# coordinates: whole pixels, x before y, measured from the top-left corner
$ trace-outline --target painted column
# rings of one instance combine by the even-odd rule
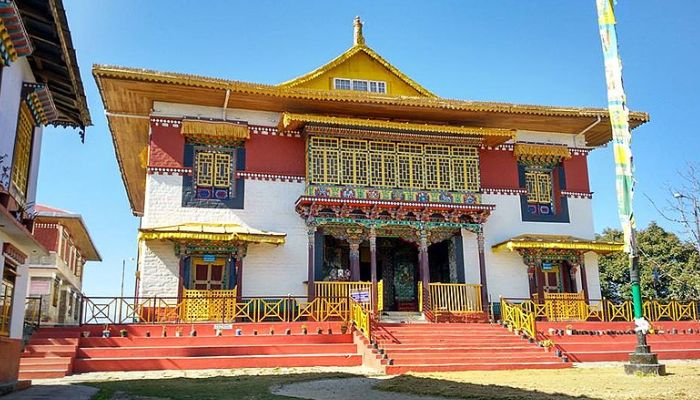
[[[353,238],[348,238],[349,246],[350,250],[349,251],[350,267],[351,277],[351,281],[360,281],[360,253],[359,249],[361,241],[361,239]]]
[[[589,300],[589,294],[587,282],[587,277],[586,272],[585,263],[582,259],[581,262],[579,266],[581,279],[581,288],[584,294],[584,298],[587,303]]]
[[[242,298],[243,288],[243,284],[242,286],[243,280],[243,256],[239,254],[235,255],[236,278],[236,297],[239,302]]]
[[[373,225],[370,230],[369,242],[370,246],[370,263],[371,273],[372,293],[371,291],[373,312],[376,314],[378,311],[377,305],[378,297],[377,270],[377,258],[376,235],[376,230]]]
[[[16,271],[17,273],[16,279],[14,285],[14,291],[11,308],[10,333],[10,338],[15,339],[22,339],[23,335],[24,320],[26,304],[26,299],[29,283],[29,267],[26,263],[18,266]]]
[[[477,234],[478,257],[479,263],[480,276],[481,292],[481,298],[482,308],[484,312],[488,313],[489,308],[488,291],[486,272],[485,262],[484,245],[484,239],[483,230],[480,230]]]
[[[425,309],[430,306],[429,291],[430,278],[429,273],[428,242],[428,237],[427,239],[428,232],[422,229],[419,233],[420,237],[419,244],[419,265],[420,273],[423,289],[423,308]],[[418,310],[422,312],[425,310]]]
[[[316,226],[308,226],[308,260],[307,283],[307,291],[308,301],[312,301],[315,297],[315,240]]]
[[[537,285],[538,303],[544,303],[544,274],[542,270],[541,262],[538,262],[536,266],[536,279]]]

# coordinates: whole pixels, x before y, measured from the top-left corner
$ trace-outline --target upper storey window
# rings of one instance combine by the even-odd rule
[[[334,78],[334,88],[337,90],[348,90],[366,92],[379,93],[386,94],[386,82],[380,81],[375,81],[354,79],[338,78]]]
[[[233,154],[226,150],[215,150],[211,148],[199,148],[195,150],[195,182],[196,188],[195,197],[198,199],[213,199],[225,200],[232,196],[233,189],[231,185],[233,169]]]
[[[20,109],[17,129],[16,134],[15,146],[12,169],[12,184],[22,197],[26,198],[28,182],[31,151],[31,146],[33,138],[34,129],[36,125],[28,105],[23,101],[20,105]]]
[[[319,184],[331,184],[369,186],[390,188],[442,190],[455,191],[476,192],[480,191],[480,185],[477,148],[465,146],[433,145],[410,143],[334,138],[313,136],[309,142],[309,182]]]

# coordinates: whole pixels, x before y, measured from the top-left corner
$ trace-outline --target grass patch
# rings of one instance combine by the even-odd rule
[[[83,383],[101,389],[93,400],[111,400],[117,392],[123,392],[129,397],[147,397],[174,400],[212,400],[216,399],[269,400],[290,399],[290,397],[274,395],[269,392],[271,386],[310,380],[353,377],[353,374],[339,373],[298,373],[300,374],[277,375],[249,375],[203,378],[187,378],[155,379],[91,382]]]
[[[600,368],[577,368],[558,370],[492,371],[472,371],[403,375],[379,382],[375,389],[395,392],[449,397],[462,399],[525,400],[567,400],[576,399],[599,400],[643,400],[700,399],[700,366],[675,365],[666,367],[670,374],[663,377],[642,377],[625,375],[622,367]]]

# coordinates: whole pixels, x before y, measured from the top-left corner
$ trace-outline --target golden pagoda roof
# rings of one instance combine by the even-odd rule
[[[132,209],[137,216],[143,212],[145,195],[146,166],[139,155],[147,153],[150,114],[155,101],[234,109],[248,109],[273,112],[385,121],[384,124],[428,125],[459,130],[469,126],[486,132],[522,130],[560,133],[566,135],[584,134],[588,146],[600,146],[610,141],[612,136],[607,109],[532,105],[446,99],[438,97],[412,80],[366,45],[361,30],[361,22],[355,20],[355,44],[332,61],[311,72],[286,82],[276,85],[221,79],[194,75],[106,65],[94,65],[93,73],[104,104],[117,158]],[[338,72],[356,73],[358,65],[371,69],[368,80],[387,80],[387,93],[329,89],[333,77],[359,79],[364,77],[342,75]],[[648,114],[641,112],[630,112],[630,127],[635,128],[649,120]]]
[[[206,241],[229,242],[234,241],[254,243],[284,244],[286,235],[285,233],[270,232],[252,228],[238,224],[208,223],[187,223],[178,225],[139,229],[139,240],[165,240],[188,241]]]
[[[583,239],[571,236],[561,235],[527,234],[523,234],[512,238],[492,246],[493,251],[508,250],[512,251],[522,249],[562,249],[582,251],[592,251],[601,254],[624,251],[624,243],[601,241]]]

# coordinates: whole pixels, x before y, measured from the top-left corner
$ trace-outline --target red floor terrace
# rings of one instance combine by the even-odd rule
[[[355,302],[351,297],[339,298],[318,297],[310,301],[300,298],[286,297],[274,299],[252,298],[234,299],[226,306],[218,299],[199,299],[192,304],[170,303],[155,299],[137,303],[119,299],[103,300],[85,299],[82,309],[84,325],[72,327],[40,327],[31,337],[21,360],[21,379],[57,377],[82,372],[185,369],[211,369],[322,366],[368,366],[388,374],[435,371],[567,368],[574,362],[605,361],[626,361],[635,344],[632,322],[607,319],[629,318],[628,305],[576,300],[563,302],[501,299],[501,325],[485,322],[489,319],[485,312],[457,307],[439,307],[437,302],[421,302],[422,313],[408,313],[407,323],[397,323],[396,314],[374,313],[372,304]],[[644,309],[651,315],[654,331],[649,336],[649,343],[662,360],[700,358],[700,323],[696,319],[696,304],[650,302]],[[182,322],[195,314],[201,319],[204,314],[220,322]],[[109,337],[103,337],[103,330],[109,330]],[[654,321],[665,318],[677,320]]]

